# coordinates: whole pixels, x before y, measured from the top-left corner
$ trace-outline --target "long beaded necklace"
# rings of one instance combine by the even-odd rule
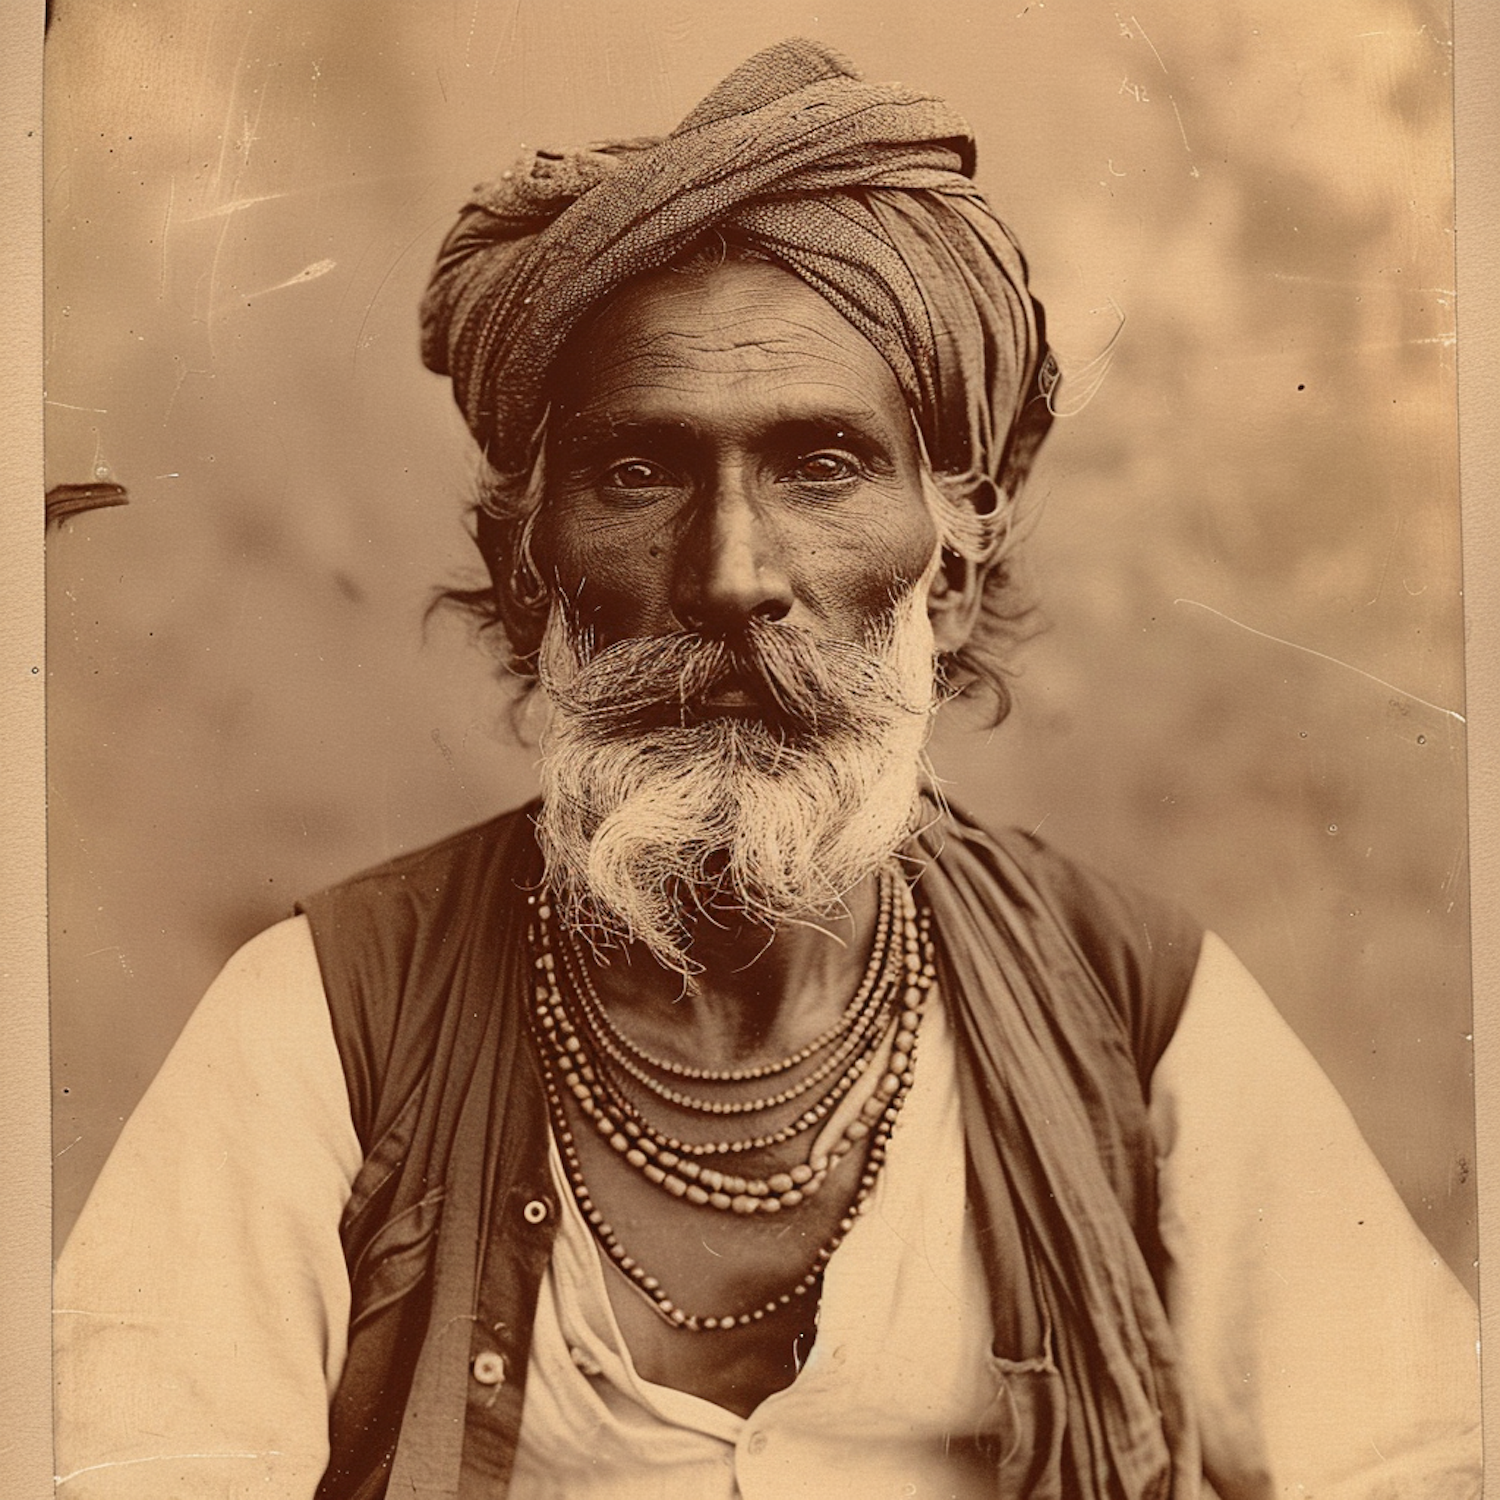
[[[565,1172],[579,1207],[605,1254],[671,1326],[693,1331],[728,1329],[762,1320],[811,1291],[862,1211],[877,1181],[894,1124],[911,1086],[920,1013],[936,972],[927,912],[919,914],[905,882],[899,882],[900,961],[893,937],[880,964],[890,984],[905,981],[901,1013],[894,1026],[886,1071],[833,1147],[764,1180],[721,1173],[684,1159],[652,1139],[641,1122],[614,1114],[582,1038],[568,1025],[550,942],[551,908],[545,896],[537,903],[531,940],[538,977],[534,1018],[542,1046],[544,1083]],[[662,1289],[661,1282],[628,1253],[590,1195],[563,1099],[564,1085],[612,1148],[646,1179],[687,1204],[748,1215],[794,1209],[818,1191],[833,1166],[868,1134],[870,1149],[850,1206],[803,1276],[791,1288],[744,1312],[704,1316],[681,1309]]]
[[[831,1150],[767,1179],[747,1179],[703,1166],[691,1157],[708,1153],[700,1146],[696,1152],[684,1150],[684,1143],[652,1126],[630,1102],[616,1093],[570,1025],[545,942],[545,923],[537,967],[543,979],[538,988],[538,1023],[566,1087],[599,1132],[624,1159],[665,1192],[695,1204],[743,1213],[772,1212],[795,1205],[818,1191],[831,1168],[870,1132],[907,1068],[926,986],[922,981],[922,928],[914,921],[906,924],[901,965],[892,965],[892,979],[907,981],[903,1010],[895,1025],[887,1071],[855,1120],[850,1121]],[[860,1059],[858,1071],[839,1081],[816,1109],[826,1115],[866,1068],[884,1033],[871,1037],[871,1052]],[[758,1146],[767,1136],[748,1142],[708,1142],[720,1153]],[[809,1111],[783,1129],[800,1135]]]
[[[691,1313],[676,1305],[664,1290],[660,1280],[628,1253],[613,1229],[593,1203],[556,1085],[549,1071],[547,1075],[547,1091],[564,1168],[578,1206],[610,1262],[629,1278],[668,1324],[691,1332],[725,1330],[758,1322],[807,1294],[817,1283],[828,1262],[854,1226],[877,1181],[897,1114],[910,1082],[890,1100],[872,1144],[854,1198],[833,1234],[818,1250],[808,1271],[789,1289],[748,1310],[730,1314],[710,1315]]]
[[[664,1157],[669,1152],[688,1159],[761,1151],[786,1143],[821,1123],[854,1087],[870,1065],[881,1035],[872,1036],[870,1050],[856,1058],[844,1075],[828,1091],[789,1123],[762,1134],[731,1140],[686,1141],[653,1125],[606,1073],[589,1072],[587,1083],[599,1086],[601,1107],[615,1126],[640,1144],[641,1149],[649,1154],[654,1146]],[[569,1085],[586,1114],[594,1097],[588,1088],[581,1091],[573,1084]],[[689,1164],[681,1169],[696,1178],[698,1172]]]

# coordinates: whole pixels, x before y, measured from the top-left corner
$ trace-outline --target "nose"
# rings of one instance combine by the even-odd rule
[[[738,474],[723,477],[712,495],[703,498],[679,548],[672,593],[672,610],[684,627],[709,635],[734,634],[753,619],[782,620],[793,608],[792,586],[778,538],[762,512],[751,484]]]

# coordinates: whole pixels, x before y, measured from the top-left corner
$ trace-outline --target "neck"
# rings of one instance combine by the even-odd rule
[[[683,1061],[706,1067],[737,1066],[795,1050],[836,1018],[858,986],[869,957],[876,924],[879,882],[873,874],[848,893],[838,915],[769,927],[746,920],[727,923],[711,912],[696,918],[689,955],[698,970],[688,979],[661,966],[641,945],[627,945],[600,964],[585,956],[602,997],[641,1042],[654,1044]]]

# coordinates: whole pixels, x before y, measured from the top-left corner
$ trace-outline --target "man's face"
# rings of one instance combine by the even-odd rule
[[[545,565],[597,650],[626,638],[688,630],[712,637],[735,637],[753,620],[786,621],[821,641],[856,641],[923,577],[936,552],[937,532],[923,489],[913,425],[893,374],[875,349],[822,298],[790,273],[766,263],[732,262],[702,271],[660,273],[631,286],[575,342],[554,403],[546,457],[547,496],[537,542]],[[722,708],[738,706],[730,689]]]
[[[905,840],[918,814],[923,749],[934,699],[934,633],[928,607],[937,565],[937,526],[928,507],[914,432],[894,378],[876,351],[820,297],[787,273],[763,264],[730,263],[704,272],[662,273],[626,291],[576,342],[552,407],[536,554],[556,593],[537,667],[552,710],[542,745],[543,805],[537,828],[563,916],[595,937],[632,937],[668,966],[691,971],[688,912],[712,912],[716,924],[742,916],[764,925],[830,911]]]

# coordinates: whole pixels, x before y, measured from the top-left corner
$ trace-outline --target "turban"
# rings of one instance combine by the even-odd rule
[[[665,266],[715,229],[790,270],[823,296],[887,361],[915,417],[934,470],[955,477],[977,512],[997,515],[1018,489],[1051,419],[1057,366],[1046,352],[1041,308],[1027,291],[1025,262],[1012,235],[991,211],[972,180],[976,152],[967,125],[940,100],[900,86],[869,84],[831,49],[793,39],[760,52],[731,73],[670,135],[528,154],[495,182],[477,189],[442,246],[422,308],[422,350],[428,368],[451,377],[456,399],[473,435],[501,476],[523,476],[533,461],[553,363],[580,319],[633,278]]]

